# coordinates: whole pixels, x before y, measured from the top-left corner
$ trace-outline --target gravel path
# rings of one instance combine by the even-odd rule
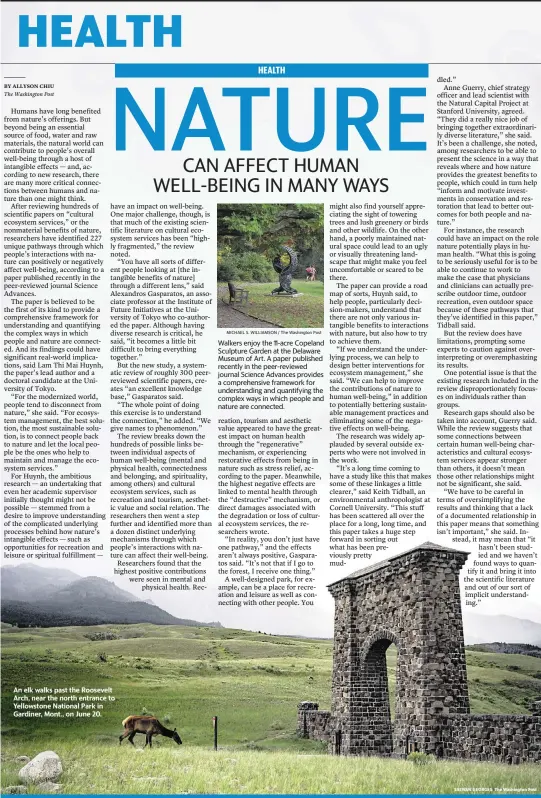
[[[248,327],[253,328],[267,328],[278,329],[278,326],[267,322],[256,319],[230,307],[220,299],[218,299],[217,312],[217,324],[218,328],[244,328]]]

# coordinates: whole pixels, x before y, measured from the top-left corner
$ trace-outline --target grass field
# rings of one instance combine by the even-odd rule
[[[65,773],[60,779],[68,793],[162,793],[166,794],[207,793],[300,793],[341,794],[413,793],[507,792],[536,793],[539,788],[539,767],[534,765],[513,767],[492,764],[436,762],[419,768],[410,762],[375,758],[354,758],[319,756],[283,751],[272,754],[256,751],[244,751],[233,748],[216,752],[182,746],[135,750],[130,746],[113,748],[104,744],[90,742],[86,745],[63,743],[54,747],[64,763]],[[4,767],[3,783],[16,784],[16,767]]]
[[[275,298],[268,295],[278,286],[278,282],[268,283],[238,283],[238,287],[248,288],[249,294],[248,303],[235,306],[248,314],[265,321],[289,328],[322,328],[324,324],[324,285],[321,281],[309,282],[294,279],[291,286],[304,295],[295,298],[281,297]],[[221,302],[224,297],[228,303],[229,292],[226,283],[218,283],[218,301]]]
[[[421,767],[399,760],[333,758],[324,754],[324,745],[295,737],[296,705],[301,700],[318,701],[322,709],[330,706],[331,641],[285,638],[245,631],[197,627],[164,627],[147,625],[42,629],[3,629],[3,785],[17,784],[17,755],[32,756],[45,749],[53,749],[62,757],[64,793],[317,792],[335,793],[378,792],[452,792],[460,785],[480,791],[539,791],[541,769],[537,766],[508,767],[490,764],[437,762]],[[530,701],[539,695],[541,662],[533,657],[468,651],[468,672],[472,713],[525,713]],[[13,688],[35,687],[111,687],[116,701],[105,701],[99,717],[86,719],[26,719],[13,717]],[[126,742],[118,746],[122,718],[142,711],[156,714],[168,727],[177,727],[185,744],[179,747],[166,738],[156,738],[152,751],[136,751]],[[219,716],[219,753],[212,751],[212,715]],[[395,655],[389,657],[390,682],[392,687]],[[90,640],[105,632],[116,637],[111,640]],[[145,743],[142,736],[135,738],[139,749]]]

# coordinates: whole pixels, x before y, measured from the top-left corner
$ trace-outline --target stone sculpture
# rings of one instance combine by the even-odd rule
[[[274,289],[271,293],[273,295],[285,294],[294,295],[298,293],[297,289],[291,288],[291,281],[296,272],[298,263],[297,254],[288,246],[281,247],[289,254],[289,262],[285,267],[282,263],[280,254],[276,256],[273,261],[273,268],[279,275],[279,287]]]

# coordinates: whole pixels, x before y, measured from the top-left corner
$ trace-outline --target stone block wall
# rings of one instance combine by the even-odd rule
[[[442,754],[446,758],[470,759],[480,761],[500,762],[507,764],[519,764],[527,762],[541,762],[541,717],[537,715],[526,716],[484,715],[469,715],[450,719]]]
[[[515,764],[541,762],[541,715],[528,716],[480,715],[467,715],[443,718],[442,741],[436,752],[437,756],[445,758],[497,762],[511,765]],[[318,703],[304,702],[298,705],[297,732],[299,736],[328,743],[330,753],[339,754],[341,745],[336,729],[336,720],[329,711],[318,711]]]
[[[303,702],[298,705],[297,728],[297,732],[298,736],[329,743],[331,742],[333,732],[331,718],[331,713],[328,711],[318,711],[318,704],[311,702]]]

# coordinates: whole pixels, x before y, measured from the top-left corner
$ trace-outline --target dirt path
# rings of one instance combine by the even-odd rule
[[[217,312],[217,324],[218,328],[239,328],[243,327],[258,328],[267,328],[278,329],[278,326],[267,322],[258,320],[230,307],[220,299],[218,299]]]

